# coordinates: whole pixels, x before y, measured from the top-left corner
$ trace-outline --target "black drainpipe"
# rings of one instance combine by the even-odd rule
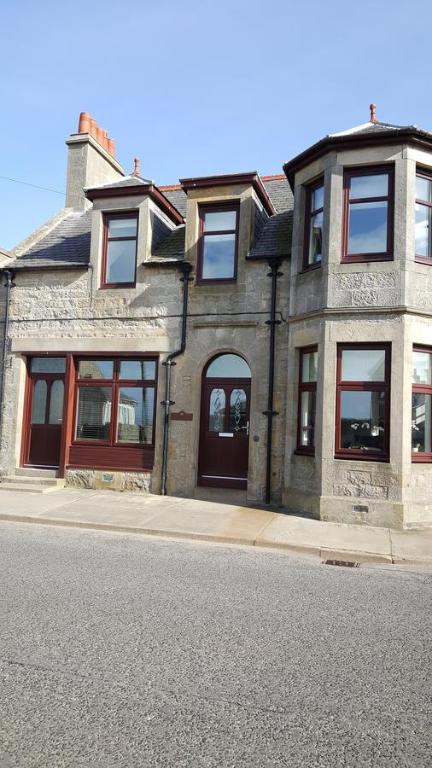
[[[268,389],[267,410],[263,412],[267,419],[267,442],[266,465],[265,503],[270,505],[271,496],[272,445],[273,425],[273,417],[279,414],[274,409],[274,380],[275,358],[275,332],[276,326],[280,324],[281,320],[276,319],[277,278],[284,273],[279,272],[280,259],[269,259],[269,263],[270,271],[267,276],[271,278],[271,288],[270,319],[265,322],[270,326],[269,351],[268,382]]]
[[[0,379],[0,448],[2,444],[3,428],[4,395],[6,371],[6,358],[8,349],[9,333],[9,320],[10,298],[10,293],[13,282],[13,273],[9,270],[4,270],[4,275],[6,279],[5,315],[4,322],[4,334],[2,354],[2,373]]]
[[[176,402],[171,400],[171,368],[176,365],[175,358],[184,353],[186,346],[187,318],[188,302],[188,287],[190,280],[191,264],[183,261],[179,266],[182,273],[180,280],[183,284],[182,326],[181,329],[181,343],[180,348],[169,354],[167,358],[162,364],[165,368],[165,400],[161,401],[161,405],[165,407],[163,434],[162,467],[162,481],[161,494],[166,496],[167,490],[168,441],[169,437],[169,431],[170,409]]]

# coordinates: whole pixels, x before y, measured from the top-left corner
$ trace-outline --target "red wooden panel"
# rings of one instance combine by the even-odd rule
[[[118,447],[100,445],[96,446],[82,445],[72,445],[70,450],[68,467],[84,468],[89,469],[108,469],[120,471],[139,471],[152,469],[154,462],[154,448]]]

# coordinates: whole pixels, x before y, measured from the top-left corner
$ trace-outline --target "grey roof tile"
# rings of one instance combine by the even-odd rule
[[[160,258],[171,259],[175,258],[180,259],[184,259],[185,239],[185,225],[179,225],[177,228],[170,232],[166,238],[162,241],[154,251],[151,257]]]
[[[90,246],[91,210],[83,213],[72,213],[67,216],[43,238],[22,255],[9,264],[14,269],[41,267],[86,266],[89,260]]]
[[[250,259],[259,259],[273,257],[288,257],[291,253],[292,224],[293,218],[293,211],[285,211],[269,218],[266,222],[261,232],[260,236],[253,246],[248,257]]]

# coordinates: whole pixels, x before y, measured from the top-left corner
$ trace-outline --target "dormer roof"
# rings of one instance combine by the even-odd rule
[[[154,201],[157,206],[176,224],[181,224],[184,220],[182,215],[154,183],[154,182],[136,175],[131,175],[113,183],[105,184],[90,188],[84,190],[86,198],[92,201],[101,199],[139,195],[147,196]]]
[[[290,184],[293,189],[295,175],[298,171],[305,167],[331,150],[360,148],[366,146],[392,145],[406,143],[432,151],[432,133],[414,125],[402,126],[371,119],[369,122],[355,126],[349,129],[327,135],[307,149],[284,164],[283,168]]]
[[[185,192],[195,189],[202,189],[211,188],[228,185],[251,185],[254,189],[257,195],[268,215],[274,215],[275,209],[260,177],[256,170],[251,172],[207,176],[205,177],[193,177],[180,179],[180,184]]]

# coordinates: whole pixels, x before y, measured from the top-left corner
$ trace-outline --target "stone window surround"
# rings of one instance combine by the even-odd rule
[[[136,284],[137,260],[138,241],[140,233],[139,226],[139,214],[138,210],[130,210],[103,213],[103,228],[102,251],[101,289],[135,288]],[[133,282],[124,282],[118,283],[112,282],[108,282],[106,278],[109,237],[109,224],[112,219],[126,218],[135,219],[136,223],[136,233],[135,238],[127,238],[130,239],[135,239],[135,275]]]

